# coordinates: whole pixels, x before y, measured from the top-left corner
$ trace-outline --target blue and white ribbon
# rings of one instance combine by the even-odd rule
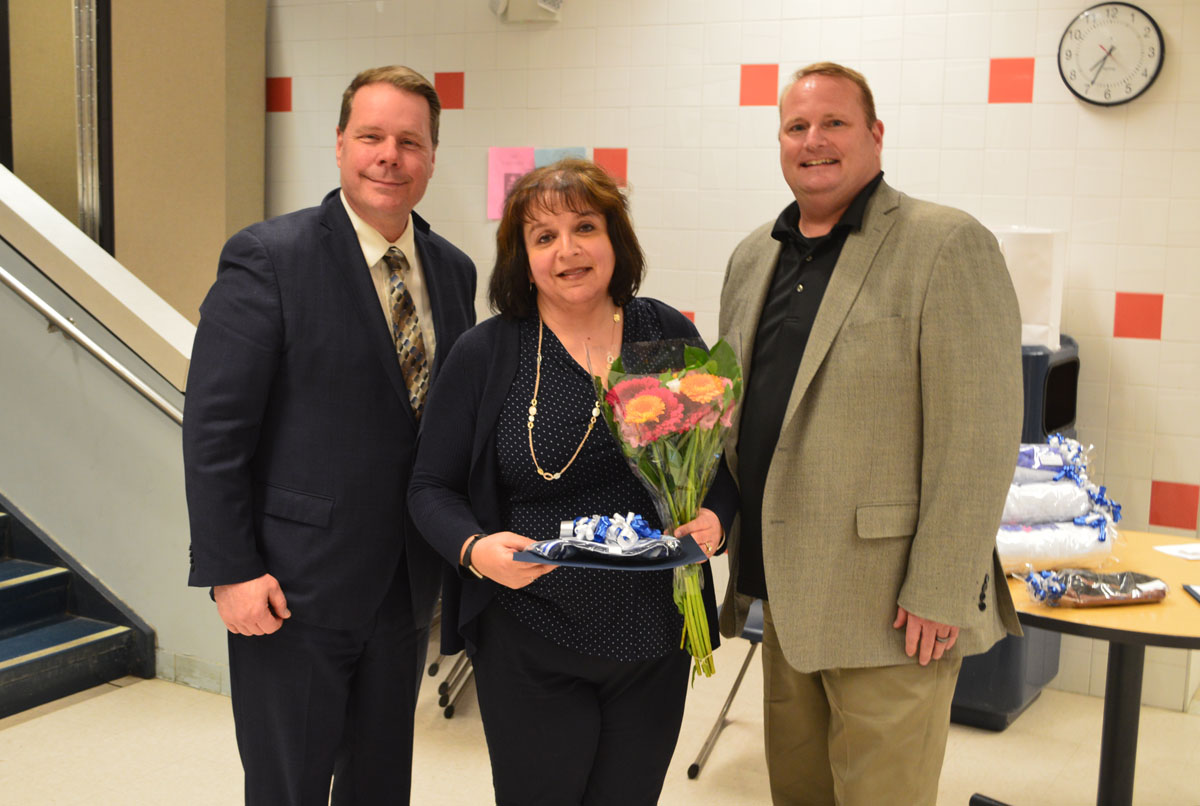
[[[1046,602],[1050,604],[1056,603],[1066,590],[1058,572],[1050,570],[1044,570],[1040,572],[1031,571],[1024,578],[1030,596],[1038,601]]]
[[[611,516],[594,515],[589,517],[578,517],[571,521],[560,522],[560,538],[581,540],[614,546],[620,549],[628,549],[642,540],[656,540],[662,538],[662,532],[651,527],[641,515],[630,512],[625,515],[615,513]]]

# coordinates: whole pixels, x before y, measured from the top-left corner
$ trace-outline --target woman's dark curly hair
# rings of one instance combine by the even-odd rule
[[[608,235],[615,255],[615,264],[608,291],[615,304],[622,307],[635,296],[645,273],[645,259],[629,218],[627,201],[611,177],[592,161],[568,158],[534,170],[521,178],[508,194],[497,233],[497,257],[489,285],[489,302],[492,310],[506,317],[519,319],[532,316],[536,310],[536,289],[530,286],[529,261],[524,238],[524,225],[532,219],[536,210],[550,211],[595,212],[604,216]]]

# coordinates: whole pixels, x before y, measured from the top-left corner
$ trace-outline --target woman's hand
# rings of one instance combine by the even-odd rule
[[[518,589],[526,586],[541,576],[553,570],[558,566],[518,561],[513,560],[513,554],[524,549],[535,541],[512,532],[498,532],[479,539],[472,550],[471,563],[475,569],[486,577],[500,584],[513,589]]]
[[[678,527],[674,533],[675,538],[690,535],[705,554],[710,557],[722,547],[724,540],[724,531],[719,519],[713,511],[702,507],[695,519]]]

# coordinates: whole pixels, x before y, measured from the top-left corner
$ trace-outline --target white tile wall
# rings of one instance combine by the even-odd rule
[[[332,150],[339,94],[356,71],[378,63],[403,62],[424,73],[465,71],[465,109],[444,112],[437,171],[421,210],[477,261],[484,287],[493,255],[495,224],[484,217],[486,146],[627,147],[631,205],[651,263],[645,290],[695,313],[703,334],[714,338],[720,285],[728,253],[746,232],[774,216],[791,198],[779,175],[774,107],[739,107],[740,64],[780,64],[779,85],[799,66],[821,59],[843,60],[868,75],[885,128],[884,166],[890,182],[906,192],[963,208],[991,225],[1020,224],[1061,228],[1069,234],[1062,330],[1080,341],[1079,433],[1095,446],[1092,464],[1126,511],[1126,526],[1147,527],[1151,479],[1200,484],[1200,184],[1200,27],[1200,1],[1140,0],[1167,36],[1167,65],[1151,91],[1131,104],[1104,109],[1079,102],[1061,85],[1054,56],[1063,28],[1085,4],[1064,0],[565,0],[561,23],[530,25],[504,24],[487,10],[487,0],[270,0],[267,55],[269,75],[292,77],[293,112],[268,114],[268,213],[274,215],[314,203],[338,181]],[[1162,341],[1113,337],[1114,304],[1121,292],[1164,294]],[[989,58],[1035,58],[1034,103],[988,105]],[[1088,643],[1064,643],[1064,674],[1075,690],[1098,690],[1093,665],[1103,661]],[[1173,672],[1161,671],[1152,678],[1174,686]],[[1184,675],[1200,681],[1195,662]]]

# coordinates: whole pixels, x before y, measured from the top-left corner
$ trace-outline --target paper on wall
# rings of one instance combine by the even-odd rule
[[[561,159],[568,158],[587,159],[586,148],[581,146],[563,147],[554,148],[544,147],[535,149],[534,165],[539,168],[554,163]]]
[[[1024,227],[1010,227],[993,230],[1000,244],[1018,299],[1022,321],[1022,345],[1044,345],[1054,351],[1060,348],[1061,325],[1066,264],[1066,234],[1062,231]]]
[[[490,147],[488,153],[487,215],[489,220],[498,220],[502,217],[503,207],[509,191],[519,179],[534,168],[535,158],[534,148],[529,147]]]

